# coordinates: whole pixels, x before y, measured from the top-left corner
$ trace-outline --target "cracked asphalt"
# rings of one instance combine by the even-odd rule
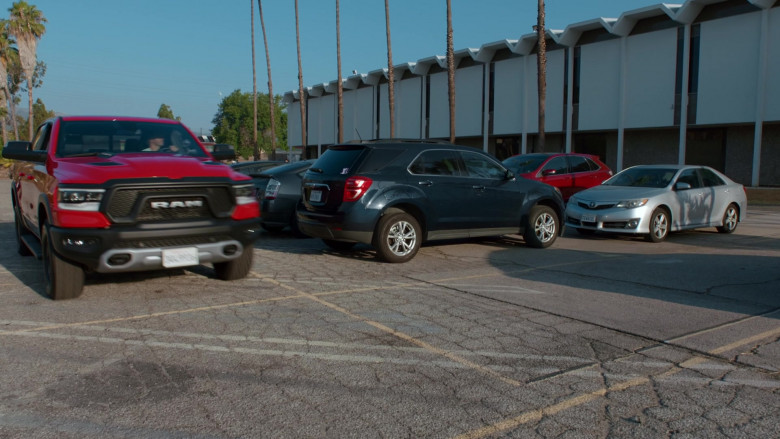
[[[11,208],[0,211],[0,438],[424,438],[777,437],[780,421],[780,207],[764,206],[753,209],[734,235],[722,235],[710,229],[671,235],[666,243],[652,244],[635,238],[604,236],[581,237],[571,230],[545,251],[525,247],[519,236],[428,244],[406,265],[376,262],[372,248],[360,246],[349,252],[332,252],[318,240],[266,234],[255,245],[254,269],[246,279],[230,282],[217,280],[208,266],[152,273],[88,277],[84,294],[77,300],[53,302],[43,296],[42,262],[17,256]],[[7,191],[1,191],[0,205],[11,206]]]

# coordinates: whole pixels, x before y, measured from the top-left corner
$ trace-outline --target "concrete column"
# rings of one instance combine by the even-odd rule
[[[760,164],[762,146],[763,128],[763,124],[765,116],[766,102],[766,91],[768,71],[769,31],[769,8],[764,8],[761,12],[761,21],[759,49],[759,67],[757,76],[756,97],[756,110],[752,167],[751,186],[759,186]]]
[[[691,24],[687,22],[684,26],[683,45],[682,86],[681,90],[680,113],[679,138],[678,155],[678,164],[685,164],[687,134],[688,114],[688,100],[689,88],[688,88],[690,72],[690,58]]]

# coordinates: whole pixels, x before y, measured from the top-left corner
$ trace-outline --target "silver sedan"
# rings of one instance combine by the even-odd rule
[[[642,165],[625,169],[600,185],[580,192],[571,197],[566,207],[565,224],[583,234],[602,232],[643,235],[652,242],[662,242],[671,231],[715,226],[720,233],[731,233],[735,231],[739,222],[744,219],[747,211],[747,202],[744,187],[714,169],[704,166],[680,165]]]

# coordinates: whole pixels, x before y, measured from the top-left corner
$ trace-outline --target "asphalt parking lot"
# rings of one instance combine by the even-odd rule
[[[317,240],[266,234],[255,245],[254,267],[248,278],[232,282],[217,281],[209,267],[129,275],[89,277],[81,298],[57,303],[44,298],[40,261],[17,256],[8,188],[0,194],[0,438],[221,438],[384,437],[388,438],[577,437],[777,437],[780,415],[780,207],[755,207],[733,235],[718,234],[712,229],[674,234],[658,245],[627,237],[581,237],[571,230],[545,251],[525,247],[519,237],[448,242],[424,246],[414,260],[403,265],[377,262],[369,246],[342,253],[330,250]]]

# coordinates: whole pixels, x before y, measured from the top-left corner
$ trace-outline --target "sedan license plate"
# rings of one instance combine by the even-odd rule
[[[596,215],[594,214],[585,214],[581,216],[581,222],[596,222]]]
[[[310,194],[309,200],[313,202],[321,202],[322,196],[322,191],[318,190],[312,190]]]
[[[181,248],[162,250],[162,265],[167,268],[188,266],[197,265],[199,264],[199,260],[198,249],[194,247],[189,247],[185,248]]]

